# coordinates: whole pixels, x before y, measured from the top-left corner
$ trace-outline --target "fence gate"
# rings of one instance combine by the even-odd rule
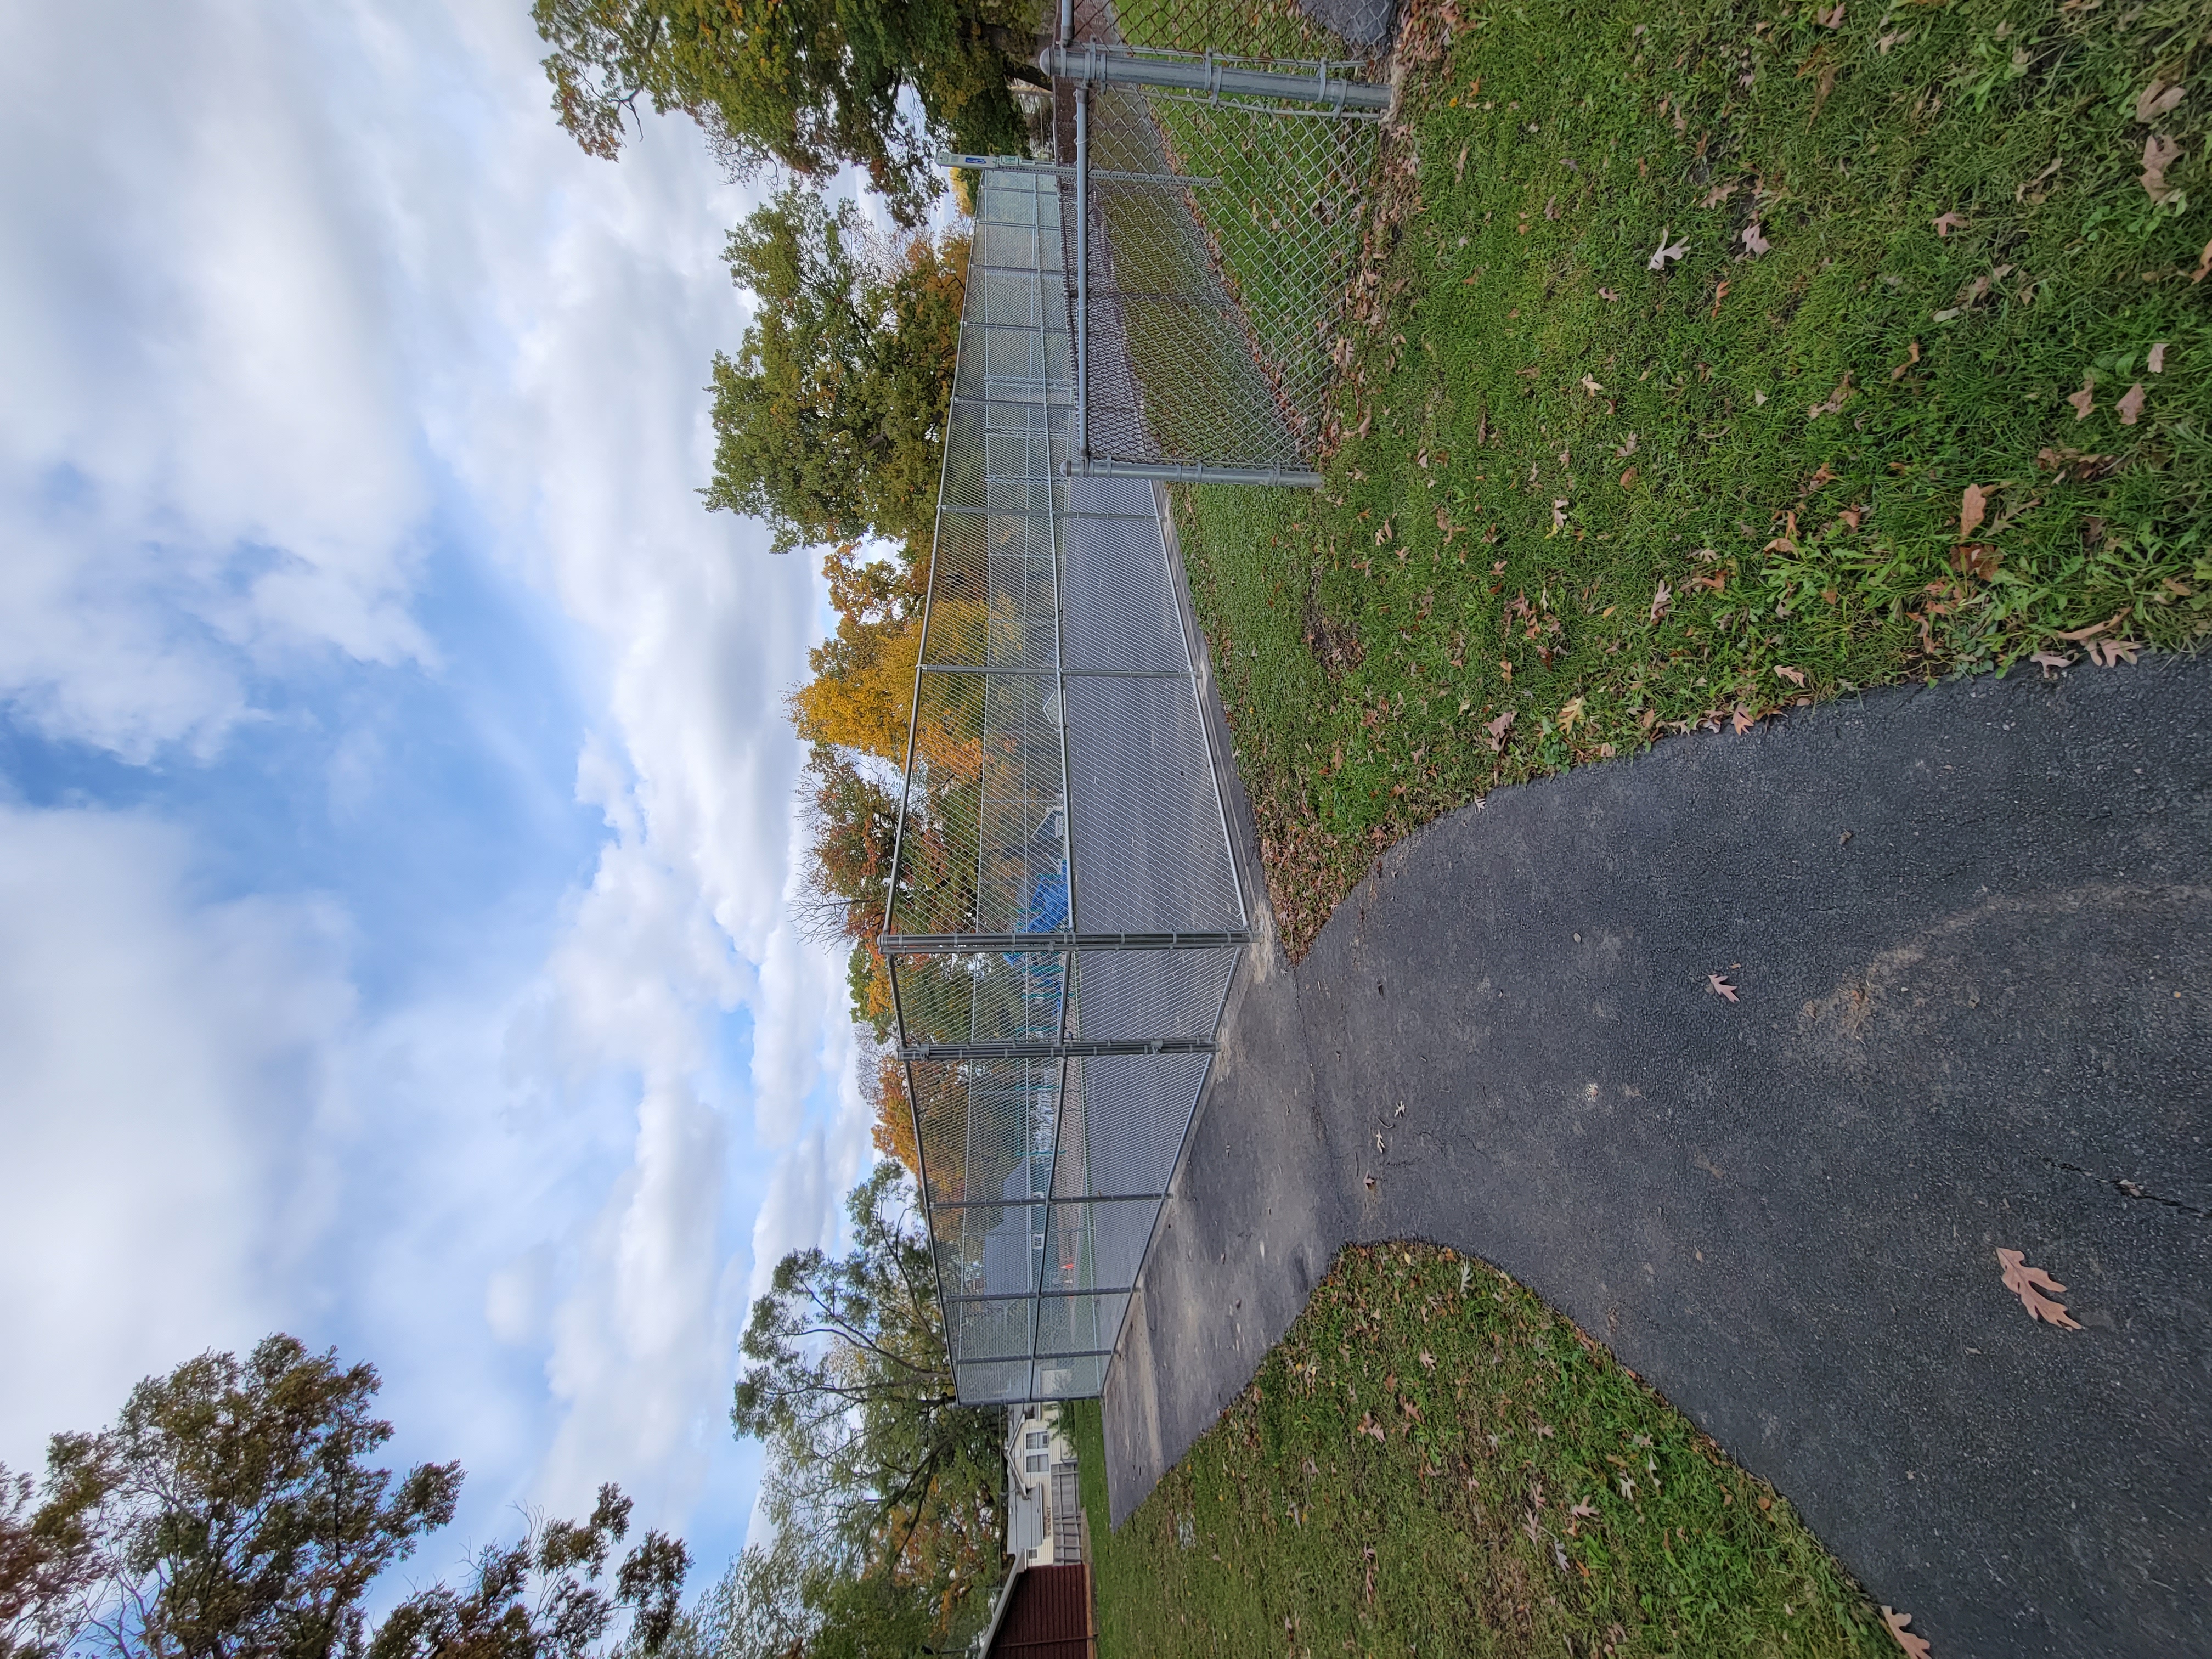
[[[1240,197],[1230,153],[1292,134],[1316,195],[1352,179],[1373,123],[1330,113],[1269,117],[1222,94],[1156,82],[1243,70],[1217,60],[1095,52],[1056,102],[1070,131],[1069,162],[964,157],[981,172],[884,935],[930,1234],[957,1391],[970,1404],[1097,1395],[1209,1072],[1222,1011],[1250,933],[1155,479],[1229,477],[1305,483],[1327,379],[1325,338],[1305,312],[1356,240],[1357,193],[1332,199],[1325,234],[1280,235],[1285,195]],[[1301,100],[1356,101],[1339,64],[1298,70]],[[1232,204],[1270,240],[1222,232]],[[1227,254],[1264,246],[1297,250],[1268,265]]]

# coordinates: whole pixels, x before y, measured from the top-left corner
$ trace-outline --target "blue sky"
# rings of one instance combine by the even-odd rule
[[[617,166],[585,158],[553,125],[525,0],[76,0],[0,16],[0,1112],[12,1197],[0,1210],[0,1328],[21,1363],[0,1370],[0,1461],[35,1468],[47,1433],[103,1422],[137,1377],[280,1328],[380,1365],[400,1460],[459,1457],[471,1472],[459,1522],[420,1562],[433,1571],[515,1525],[515,1504],[573,1511],[610,1478],[637,1496],[641,1520],[684,1531],[708,1577],[744,1540],[759,1470],[725,1421],[744,1309],[777,1255],[836,1236],[838,1199],[867,1156],[838,963],[800,942],[788,923],[798,752],[779,708],[824,622],[819,579],[806,558],[771,559],[761,526],[700,510],[712,449],[703,387],[714,349],[735,346],[749,313],[720,261],[722,237],[759,192],[725,179],[686,121],[650,121]]]

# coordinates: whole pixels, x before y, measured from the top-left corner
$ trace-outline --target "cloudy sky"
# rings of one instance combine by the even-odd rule
[[[471,1473],[460,1518],[422,1565],[513,1530],[518,1502],[573,1511],[609,1478],[691,1540],[706,1577],[744,1540],[758,1468],[725,1419],[744,1306],[777,1255],[825,1237],[867,1145],[849,1071],[841,969],[795,941],[786,917],[797,750],[778,708],[823,621],[810,562],[769,557],[761,526],[700,509],[712,447],[702,385],[748,315],[718,256],[747,205],[684,120],[651,121],[619,165],[586,159],[553,124],[525,0],[73,0],[0,14],[0,1461],[35,1469],[48,1431],[99,1425],[137,1377],[280,1328],[380,1365],[400,1460],[459,1457]]]

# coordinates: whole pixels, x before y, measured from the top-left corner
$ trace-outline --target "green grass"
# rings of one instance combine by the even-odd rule
[[[2039,650],[2094,674],[2089,648],[2195,650],[2212,627],[2212,562],[2203,525],[2212,394],[2212,282],[2191,282],[2212,233],[2212,0],[1969,0],[1946,7],[1849,0],[1836,27],[1808,6],[1771,10],[1655,0],[1526,0],[1469,7],[1455,33],[1433,7],[1415,9],[1403,122],[1389,143],[1366,276],[1340,327],[1349,351],[1324,491],[1185,490],[1177,503],[1186,556],[1261,823],[1280,928],[1295,957],[1381,847],[1493,787],[1637,750],[1669,733],[1750,723],[1789,705],[1885,683],[1994,669],[2039,673]],[[2141,181],[2147,137],[2180,146],[2164,177],[2182,192],[2157,206]],[[2137,100],[2155,79],[2185,88],[2179,105],[2138,123]],[[1967,486],[1984,499],[1979,527],[1960,534]],[[1662,231],[1685,254],[1651,270]],[[2140,418],[2123,423],[2122,398],[2140,384]],[[2094,404],[2085,419],[2067,399],[2087,382]]]
[[[1876,1611],[1771,1490],[1734,1466],[1693,1425],[1538,1298],[1495,1269],[1432,1246],[1349,1248],[1246,1391],[1116,1533],[1109,1531],[1097,1403],[1083,1401],[1073,1412],[1085,1500],[1091,1519],[1103,1659],[1183,1653],[1322,1659],[1335,1654],[1875,1656],[1896,1652]]]

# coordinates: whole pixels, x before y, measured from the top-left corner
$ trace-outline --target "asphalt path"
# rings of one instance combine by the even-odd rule
[[[1911,1611],[1939,1657],[2212,1654],[2212,664],[2160,660],[1880,692],[1492,795],[1401,843],[1345,902],[1295,971],[1263,942],[1231,1000],[1217,1068],[1105,1395],[1109,1488],[1117,1523],[1241,1389],[1345,1242],[1421,1237],[1494,1261],[1564,1310],[1791,1502],[1877,1599]],[[2077,1332],[2034,1322],[2001,1281],[2000,1247],[2061,1280]]]

